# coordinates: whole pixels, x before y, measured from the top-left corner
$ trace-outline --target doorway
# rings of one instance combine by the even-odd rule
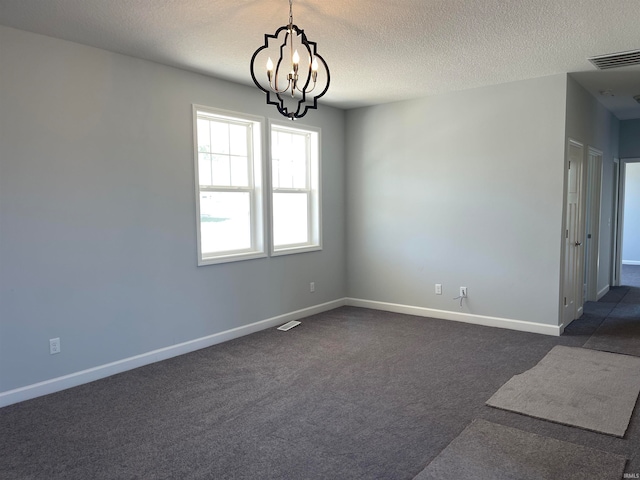
[[[622,160],[619,168],[618,219],[616,245],[616,254],[615,269],[619,272],[617,284],[631,286],[640,287],[640,158]]]

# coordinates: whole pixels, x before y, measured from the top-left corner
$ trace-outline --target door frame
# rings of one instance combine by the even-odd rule
[[[621,158],[619,161],[619,170],[617,190],[617,209],[616,224],[614,229],[615,239],[615,258],[613,267],[614,271],[613,284],[618,287],[621,283],[622,255],[622,244],[624,228],[624,216],[626,169],[627,163],[640,163],[640,157],[631,157],[629,158]]]
[[[575,262],[572,268],[572,275],[568,276],[569,268],[569,256],[572,248],[580,248],[575,244],[580,238],[584,242],[584,224],[585,188],[586,184],[584,171],[585,167],[585,145],[581,142],[567,137],[564,170],[564,196],[562,232],[561,280],[559,305],[561,332],[573,321],[581,316],[583,311],[584,257],[584,253],[575,255]],[[580,149],[580,169],[576,183],[578,197],[576,204],[576,225],[575,232],[571,232],[567,227],[569,194],[569,178],[571,155],[570,156],[571,146]],[[572,303],[570,302],[573,295],[573,305],[570,309],[566,308]],[[573,277],[573,284],[568,284],[571,277]]]
[[[600,252],[599,253],[600,241],[601,203],[603,168],[603,152],[588,145],[587,151],[586,174],[585,216],[584,252],[585,256],[583,263],[584,269],[583,280],[586,286],[584,296],[584,301],[598,301],[598,284]]]

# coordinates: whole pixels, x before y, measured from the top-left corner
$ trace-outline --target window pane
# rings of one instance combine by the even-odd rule
[[[231,184],[229,157],[225,155],[212,155],[212,179],[213,185],[220,186],[230,186]]]
[[[200,196],[201,246],[203,254],[242,250],[251,248],[250,192],[201,192]]]
[[[211,154],[201,153],[198,155],[199,163],[198,162],[199,181],[200,185],[212,185],[212,167]]]
[[[274,193],[273,198],[273,215],[274,243],[276,246],[308,243],[309,240],[308,233],[308,193]]]
[[[198,118],[197,123],[198,152],[211,152],[210,132],[209,121],[205,119]]]
[[[243,156],[247,156],[247,142],[248,128],[247,126],[230,124],[229,126],[230,130],[230,153],[233,155]]]
[[[225,154],[229,154],[229,125],[226,123],[211,121],[211,133],[212,149],[212,153]]]
[[[231,185],[234,186],[244,187],[249,186],[248,163],[248,157],[230,156],[231,168]]]
[[[307,154],[306,135],[302,134],[295,134],[287,132],[273,131],[272,138],[272,157],[273,161],[272,168],[273,182],[274,188],[307,188],[307,167],[308,163]]]

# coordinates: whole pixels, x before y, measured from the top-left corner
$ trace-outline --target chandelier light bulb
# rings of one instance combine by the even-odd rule
[[[273,63],[270,57],[269,56],[267,63],[267,75],[270,87],[272,82],[273,66],[274,68]]]
[[[298,53],[297,48],[294,53],[292,58],[293,66],[293,73],[296,74],[297,74],[299,66],[300,57]]]

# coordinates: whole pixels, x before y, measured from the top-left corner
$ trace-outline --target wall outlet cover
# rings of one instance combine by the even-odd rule
[[[54,338],[49,340],[50,344],[50,354],[57,354],[61,352],[61,349],[60,338]]]

